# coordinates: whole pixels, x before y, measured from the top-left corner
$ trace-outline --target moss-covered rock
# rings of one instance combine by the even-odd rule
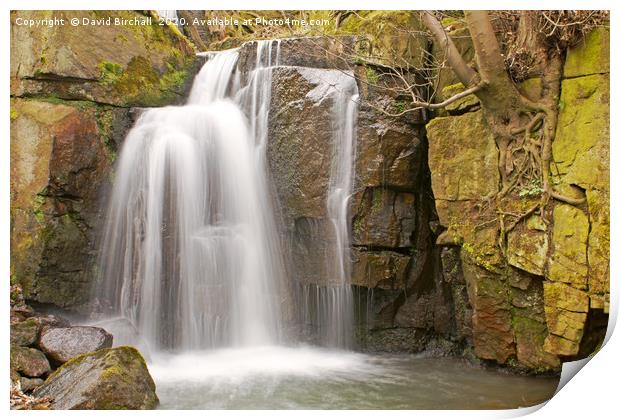
[[[532,215],[507,234],[506,249],[502,252],[498,246],[497,227],[488,228],[496,214],[486,214],[484,197],[493,195],[499,180],[494,141],[475,102],[456,101],[441,118],[435,118],[427,126],[429,141],[429,161],[437,210],[441,224],[446,229],[438,239],[438,243],[460,245],[474,315],[473,337],[476,353],[480,357],[506,361],[535,371],[558,368],[560,357],[580,357],[591,338],[583,338],[588,330],[587,319],[593,316],[592,309],[605,310],[609,287],[609,44],[607,29],[599,28],[586,37],[585,43],[570,50],[565,65],[551,168],[554,189],[570,197],[586,200],[579,207],[555,202],[550,216]],[[524,192],[516,199],[502,201],[502,210],[522,214],[535,204],[534,197]],[[533,100],[540,96],[541,79],[530,79],[521,84],[520,89]],[[458,85],[445,91],[448,96],[461,89]],[[535,287],[544,278],[544,294]],[[494,158],[485,171],[485,159]],[[515,355],[509,338],[514,337]]]
[[[480,106],[480,100],[474,95],[468,95],[445,106],[442,111],[448,114],[461,114],[468,111],[474,110]],[[458,94],[465,90],[465,89],[462,83],[459,83],[451,85],[445,87],[441,90],[440,97],[446,99]]]
[[[40,377],[48,374],[51,370],[49,362],[43,353],[36,349],[11,345],[10,354],[10,364],[11,370],[19,373],[24,376],[31,377]]]
[[[300,38],[307,48],[288,52],[286,42],[282,43],[283,63],[290,65],[301,65],[300,61],[309,62],[311,67],[328,67],[324,63],[328,62],[330,68],[341,68],[345,61],[358,59],[379,64],[395,64],[400,67],[414,67],[420,69],[425,67],[425,52],[429,41],[417,11],[379,11],[357,11],[353,13],[346,11],[307,10],[267,11],[223,11],[182,11],[179,15],[185,19],[184,31],[193,39],[196,44],[210,50],[218,50],[237,47],[248,41],[258,39],[289,38],[292,47]],[[281,19],[313,21],[314,25],[262,25],[260,18],[268,19]],[[237,21],[239,25],[215,25],[214,21],[225,18]],[[342,41],[341,37],[358,37],[355,45]],[[317,37],[311,44],[302,40],[309,37]],[[416,32],[416,36],[411,36],[411,32]]]
[[[25,346],[25,347],[33,345],[37,341],[40,329],[40,326],[36,319],[31,318],[21,322],[11,324],[10,337],[11,345],[21,346]]]
[[[511,265],[533,274],[541,276],[544,274],[548,251],[548,237],[547,228],[540,216],[535,215],[527,219],[526,223],[518,226],[508,234],[506,254],[507,262]]]
[[[548,278],[554,281],[567,283],[576,288],[587,289],[588,276],[587,247],[589,224],[587,215],[581,210],[568,204],[559,204],[554,208],[553,215],[554,224],[552,237],[553,249],[549,261]]]
[[[552,168],[556,183],[561,188],[565,185],[575,184],[584,189],[597,189],[609,190],[609,168],[607,164],[609,156],[609,75],[592,75],[563,81],[556,137],[553,144],[553,154],[554,164]]]
[[[123,106],[157,106],[179,100],[194,72],[195,52],[188,40],[172,27],[161,25],[148,14],[143,14],[133,11],[16,11],[11,13],[11,94],[17,96],[49,96],[74,100],[85,100]],[[72,18],[82,20],[115,19],[136,19],[147,23],[143,25],[66,25],[54,27],[32,27],[14,24],[16,18],[31,19],[54,18],[63,19],[67,22]]]
[[[100,122],[106,117],[112,126],[126,120],[126,113],[87,102],[53,100],[45,97],[41,100],[25,99],[13,99],[11,105],[17,115],[11,122],[11,268],[14,282],[22,285],[24,294],[27,299],[69,307],[83,303],[90,292],[90,263],[92,258],[95,227],[101,218],[100,194],[109,181],[113,151],[109,147],[111,129]]]
[[[376,288],[389,289],[404,289],[406,286],[406,276],[411,258],[407,256],[391,251],[382,251],[376,252],[353,249],[353,258],[354,262],[351,278],[351,283],[357,285],[367,287],[372,289]]]
[[[551,282],[545,282],[544,286],[545,300],[545,306],[557,308],[574,312],[588,313],[589,301],[587,293],[563,283]]]
[[[496,360],[500,363],[505,363],[516,354],[510,300],[510,286],[492,273],[479,266],[472,258],[464,254],[463,262],[463,271],[467,284],[468,292],[473,310],[472,325],[475,356],[484,359]]]
[[[472,334],[474,350],[477,357],[536,371],[556,370],[560,367],[557,355],[545,349],[545,341],[549,335],[545,318],[541,277],[545,273],[550,245],[549,228],[540,216],[532,216],[508,234],[506,250],[502,252],[498,246],[498,230],[491,222],[496,214],[485,214],[485,197],[491,197],[499,191],[498,155],[495,140],[484,119],[482,111],[476,111],[475,101],[453,109],[454,114],[433,119],[427,126],[429,142],[429,163],[436,206],[441,225],[447,229],[438,240],[461,246],[461,256],[468,291],[467,295],[472,308]],[[524,197],[520,202],[510,203],[515,212],[523,212],[533,204],[532,198]],[[523,271],[516,270],[505,264],[514,266]]]
[[[503,258],[497,245],[497,230],[486,222],[487,216],[481,214],[480,209],[486,199],[499,191],[498,154],[494,138],[484,119],[482,110],[461,115],[435,118],[426,126],[429,145],[428,157],[435,203],[441,225],[448,229],[441,235],[445,243],[462,245],[464,251],[475,263],[492,271],[502,263]]]
[[[564,77],[570,78],[600,73],[609,73],[610,69],[610,33],[609,28],[599,27],[594,29],[577,45],[568,50],[564,70]]]
[[[432,186],[436,200],[458,201],[463,200],[480,200],[498,191],[499,182],[498,163],[498,154],[493,135],[488,127],[481,111],[468,113],[459,116],[434,118],[427,126],[427,134],[429,141],[429,165],[432,177]],[[446,226],[450,225],[448,220],[442,220],[440,214],[440,221]]]
[[[592,189],[586,191],[590,229],[588,237],[588,260],[589,266],[588,289],[592,297],[596,295],[600,298],[604,295],[608,295],[610,291],[610,196],[609,191]]]
[[[43,385],[37,388],[34,394],[37,398],[48,397],[52,399],[51,409],[155,409],[159,402],[155,390],[155,385],[148,371],[145,361],[135,348],[123,346],[111,349],[103,349],[96,352],[82,355],[72,359],[60,367],[49,376]]]
[[[609,292],[609,257],[610,193],[609,150],[610,146],[609,119],[609,74],[594,74],[588,76],[565,79],[562,83],[561,105],[556,136],[553,146],[553,160],[552,171],[556,188],[566,194],[582,198],[585,191],[587,206],[587,220],[580,219],[580,233],[587,229],[587,285],[590,294],[600,296]],[[579,257],[579,262],[584,263],[585,255]]]
[[[545,282],[544,286],[545,300],[545,311],[550,335],[546,338],[544,346],[545,350],[552,353],[563,356],[574,356],[578,354],[585,327],[586,320],[589,307],[589,300],[586,292],[576,289],[566,284],[553,282]]]
[[[427,50],[429,40],[426,36],[426,31],[421,21],[418,11],[396,11],[374,10],[372,11],[359,11],[344,18],[337,31],[344,34],[363,35],[368,41],[368,46],[362,54],[369,61],[381,64],[386,63],[405,68],[409,66],[419,69],[425,68],[425,55],[421,52]],[[416,36],[411,36],[411,32],[417,32]]]
[[[561,365],[557,354],[545,350],[544,346],[545,340],[548,336],[548,328],[546,322],[524,317],[514,316],[512,320],[515,336],[517,356],[517,364],[538,373],[546,371],[557,371]]]

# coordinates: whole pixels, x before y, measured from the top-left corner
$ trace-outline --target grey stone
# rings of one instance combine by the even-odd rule
[[[62,364],[79,355],[96,351],[105,348],[112,347],[113,337],[102,328],[83,326],[58,328],[57,327],[45,328],[41,333],[38,344],[40,349],[54,362],[58,364]]]

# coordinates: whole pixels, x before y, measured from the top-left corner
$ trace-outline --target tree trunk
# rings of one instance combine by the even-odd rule
[[[515,110],[523,108],[520,94],[507,73],[503,55],[501,53],[500,48],[488,15],[487,11],[466,11],[465,16],[471,36],[476,56],[478,71],[482,80],[486,83],[486,87],[476,94],[482,102],[482,106],[493,112],[502,114],[500,119],[505,121],[513,118],[512,114]]]

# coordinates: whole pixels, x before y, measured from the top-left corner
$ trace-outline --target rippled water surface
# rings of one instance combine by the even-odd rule
[[[549,399],[555,391],[559,378],[522,377],[465,365],[460,360],[427,358],[409,355],[371,355],[304,347],[259,347],[239,349],[225,349],[209,352],[154,356],[148,366],[155,380],[162,409],[500,409],[532,406]]]

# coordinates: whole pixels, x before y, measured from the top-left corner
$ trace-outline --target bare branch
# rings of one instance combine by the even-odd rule
[[[369,103],[368,105],[386,115],[392,117],[399,117],[411,112],[417,111],[421,109],[440,109],[460,99],[473,94],[477,92],[484,87],[484,83],[480,83],[445,100],[440,103],[432,103],[421,101],[413,101],[411,104],[411,108],[408,108],[398,113],[392,113],[382,108]]]
[[[474,94],[483,88],[486,85],[482,82],[469,88],[464,91],[457,94],[439,103],[418,102],[414,102],[413,106],[423,107],[429,109],[438,109],[443,108],[458,100],[468,96]]]

